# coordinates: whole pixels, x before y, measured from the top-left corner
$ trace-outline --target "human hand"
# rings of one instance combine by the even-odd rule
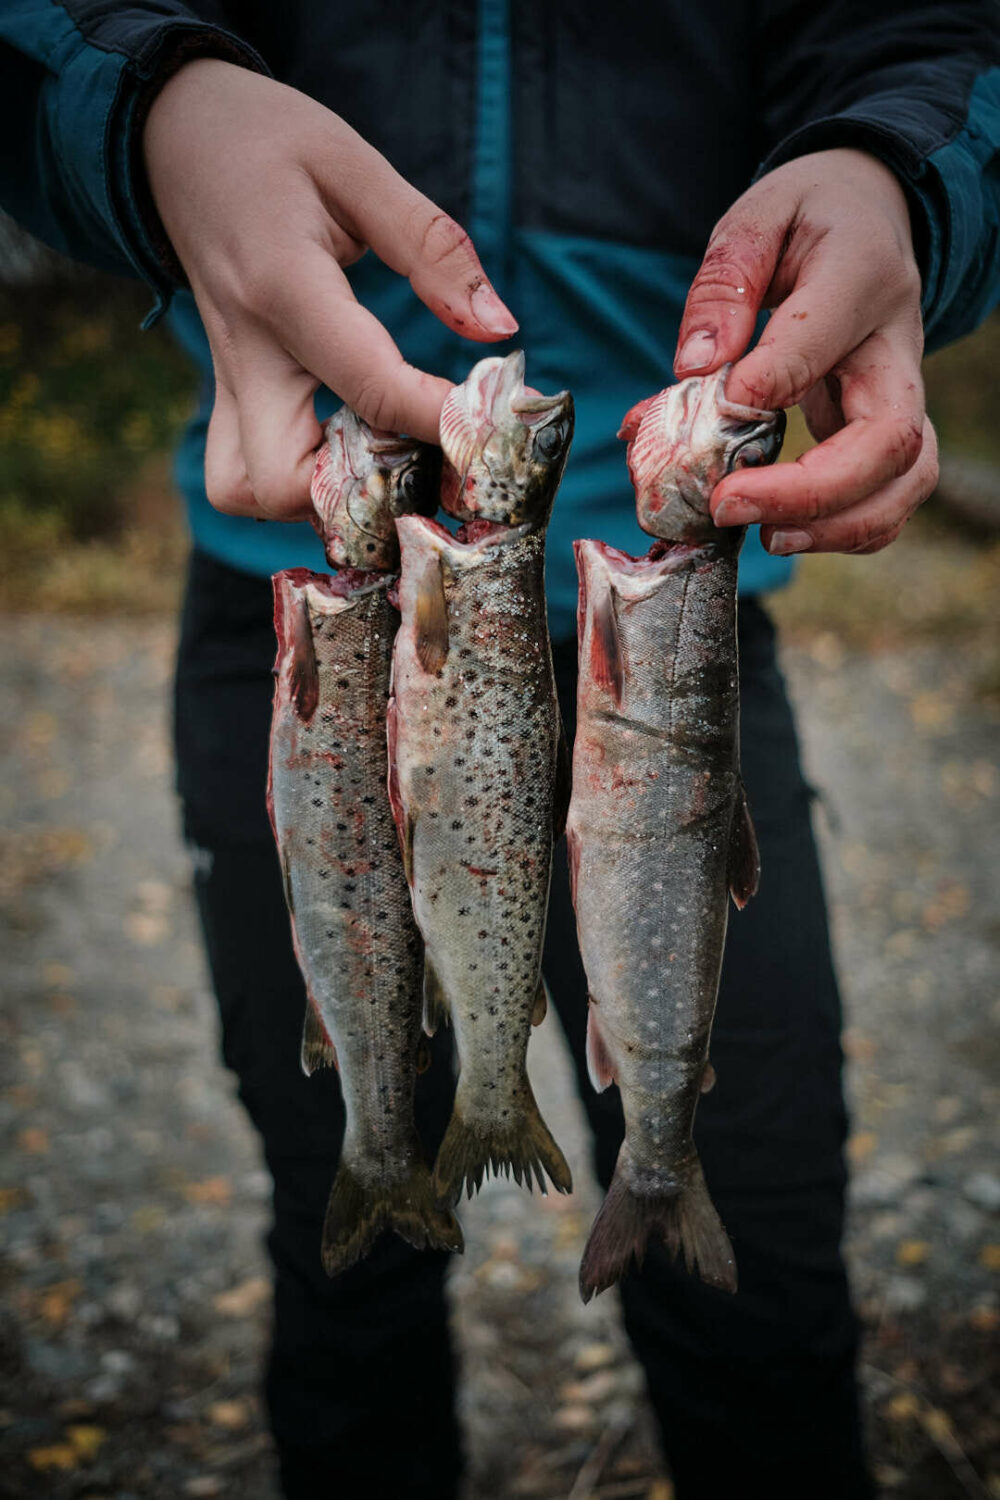
[[[937,440],[925,413],[920,363],[923,341],[920,307],[921,283],[913,251],[906,200],[897,179],[879,160],[860,151],[841,149],[814,153],[781,166],[754,184],[717,224],[687,300],[675,362],[677,379],[714,370],[734,359],[725,392],[735,402],[770,409],[800,404],[818,445],[793,463],[731,473],[714,490],[710,509],[719,527],[761,522],[763,543],[775,555],[806,551],[876,552],[894,540],[911,514],[932,492],[937,480]],[[758,345],[741,359],[762,306],[775,308]]]
[[[518,326],[490,285],[468,236],[336,115],[294,89],[220,60],[200,59],[187,64],[167,82],[150,109],[143,140],[148,178],[158,212],[190,282],[211,346],[216,388],[205,459],[207,492],[214,506],[229,513],[295,521],[310,515],[309,487],[321,430],[313,412],[313,393],[323,382],[372,425],[437,443],[439,414],[451,383],[407,365],[384,326],[355,300],[343,270],[371,247],[449,328],[473,340],[494,341],[509,337]]]

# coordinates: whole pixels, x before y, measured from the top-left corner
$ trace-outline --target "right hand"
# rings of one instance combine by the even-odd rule
[[[150,109],[143,140],[147,173],[157,210],[190,283],[211,345],[216,394],[205,453],[206,488],[212,504],[224,512],[285,520],[310,516],[309,490],[316,450],[323,437],[313,409],[313,392],[324,383],[372,425],[437,443],[439,415],[451,383],[407,365],[386,329],[356,301],[343,271],[370,247],[390,268],[408,278],[415,292],[444,324],[462,336],[481,341],[502,340],[518,326],[491,286],[468,237],[459,225],[400,177],[383,157],[335,114],[294,89],[220,60],[200,59],[188,63],[166,83]]]

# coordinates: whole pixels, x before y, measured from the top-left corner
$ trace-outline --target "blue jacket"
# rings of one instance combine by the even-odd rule
[[[573,0],[355,0],[349,7],[316,0],[198,0],[186,6],[177,0],[0,0],[0,82],[8,116],[0,200],[13,216],[54,248],[99,266],[144,277],[206,377],[200,407],[179,452],[177,474],[198,544],[236,567],[263,574],[291,565],[323,566],[318,544],[308,526],[261,526],[211,510],[202,483],[204,440],[212,394],[206,338],[142,179],[139,136],[150,101],[170,73],[192,56],[217,56],[276,76],[334,108],[390,159],[399,171],[467,227],[500,293],[520,319],[530,382],[545,391],[569,386],[577,406],[576,438],[549,536],[553,635],[572,634],[575,594],[571,538],[593,534],[631,551],[644,550],[616,429],[626,409],[668,381],[680,311],[712,225],[758,172],[810,151],[844,145],[867,149],[894,169],[908,194],[922,276],[925,325],[931,347],[971,330],[996,301],[1000,287],[1000,10],[994,0],[909,4],[899,0],[663,0]],[[384,321],[409,359],[457,381],[484,351],[444,329],[399,280],[368,255],[350,274],[358,295]],[[754,536],[743,552],[743,590],[770,588],[787,577],[789,562],[766,556]]]

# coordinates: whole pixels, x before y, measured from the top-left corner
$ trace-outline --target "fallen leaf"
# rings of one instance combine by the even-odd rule
[[[252,1314],[271,1299],[271,1284],[268,1279],[261,1277],[253,1277],[235,1287],[216,1295],[213,1300],[213,1306],[218,1313],[230,1317],[246,1317]]]
[[[10,1211],[23,1205],[28,1201],[28,1195],[22,1187],[0,1188],[0,1216],[4,1215]]]
[[[900,1392],[887,1403],[885,1413],[892,1421],[904,1421],[909,1420],[917,1416],[920,1410],[920,1403],[917,1397],[911,1392]]]
[[[250,1418],[250,1413],[245,1402],[240,1400],[222,1400],[211,1404],[207,1410],[208,1419],[214,1425],[230,1430],[237,1430],[247,1425]]]
[[[665,1479],[656,1479],[648,1492],[647,1500],[674,1500],[675,1491],[671,1482]]]
[[[978,1258],[980,1264],[989,1271],[1000,1272],[1000,1244],[993,1243],[982,1246]]]
[[[51,1469],[70,1470],[77,1466],[77,1452],[70,1443],[63,1443],[29,1449],[27,1455],[28,1464],[36,1470],[43,1471]]]
[[[916,1266],[924,1263],[928,1255],[929,1247],[927,1242],[916,1240],[902,1240],[897,1247],[896,1254],[897,1263],[901,1266]]]
[[[223,1176],[214,1176],[202,1180],[186,1183],[182,1190],[189,1203],[225,1207],[230,1203],[232,1196],[232,1185],[230,1180]]]
[[[862,1162],[873,1152],[877,1145],[878,1138],[875,1132],[869,1131],[861,1131],[850,1137],[847,1146],[848,1158],[855,1164]]]
[[[74,1278],[50,1285],[44,1290],[39,1300],[39,1311],[43,1319],[53,1326],[58,1327],[65,1323],[68,1317],[73,1303],[82,1291],[82,1283]]]
[[[144,1205],[133,1211],[131,1218],[132,1225],[139,1233],[150,1233],[159,1230],[166,1221],[167,1215],[165,1208],[157,1204]]]
[[[978,1332],[993,1333],[1000,1327],[1000,1313],[996,1308],[983,1305],[975,1308],[970,1315],[969,1322]]]
[[[30,1154],[47,1154],[50,1148],[50,1143],[47,1131],[39,1127],[27,1127],[20,1132],[17,1139],[20,1149]]]
[[[81,1460],[89,1462],[94,1460],[107,1435],[105,1429],[95,1425],[78,1424],[67,1427],[66,1435],[73,1448]]]
[[[936,1441],[946,1443],[953,1437],[953,1424],[947,1413],[939,1408],[931,1407],[924,1410],[921,1414],[921,1422],[928,1434]]]

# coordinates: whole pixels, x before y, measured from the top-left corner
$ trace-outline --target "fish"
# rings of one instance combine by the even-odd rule
[[[324,441],[318,450],[311,485],[314,528],[321,537],[329,566],[386,571],[398,570],[399,550],[394,521],[397,516],[412,512],[431,516],[437,511],[441,461],[440,448],[407,437],[372,427],[345,404],[324,425]]]
[[[725,388],[731,364],[710,375],[690,377],[636,404],[624,417],[618,436],[627,442],[627,463],[636,496],[637,519],[643,530],[657,538],[672,542],[693,542],[718,534],[709,514],[709,496],[724,476],[736,469],[772,464],[780,452],[786,425],[785,413],[746,406],[728,400]]]
[[[389,799],[386,718],[393,642],[400,619],[388,596],[396,575],[345,569],[333,578],[302,568],[277,573],[273,579],[278,647],[268,775],[268,807],[281,862],[295,950],[307,989],[308,1005],[302,1056],[304,1071],[331,1064],[338,1069],[347,1118],[343,1146],[325,1217],[321,1254],[326,1272],[335,1276],[366,1253],[383,1229],[390,1228],[416,1248],[462,1249],[461,1227],[435,1191],[414,1120],[414,1089],[421,1056],[422,942],[415,924]]]
[[[589,983],[587,1066],[595,1090],[618,1083],[627,1127],[611,1184],[589,1234],[579,1274],[584,1302],[618,1281],[633,1260],[640,1264],[654,1234],[708,1284],[735,1293],[738,1279],[731,1244],[710,1197],[692,1135],[698,1099],[715,1081],[708,1054],[731,900],[741,909],[757,890],[760,858],[740,771],[736,594],[738,555],[744,532],[714,528],[707,510],[711,487],[738,463],[772,462],[780,448],[784,414],[743,409],[742,428],[724,396],[724,380],[711,377],[685,382],[633,409],[624,425],[640,524],[659,535],[646,557],[636,558],[594,539],[574,543],[580,584],[578,718],[567,834],[570,874],[582,958]]]
[[[512,1173],[517,1181],[571,1191],[570,1168],[538,1111],[525,1061],[531,1026],[543,1019],[546,1004],[541,965],[553,850],[568,800],[568,761],[556,696],[544,595],[545,529],[572,435],[573,409],[569,393],[543,398],[523,388],[523,355],[482,361],[446,401],[440,426],[446,466],[457,477],[442,504],[464,522],[454,536],[436,521],[412,515],[397,519],[402,559],[399,594],[402,620],[396,640],[388,722],[391,793],[415,915],[425,943],[425,1028],[431,1035],[446,1018],[454,1027],[460,1068],[453,1112],[435,1164],[435,1183],[446,1202],[477,1190],[488,1171]]]
[[[503,357],[495,356],[479,361],[465,381],[453,387],[444,401],[440,422],[440,436],[444,459],[441,481],[441,508],[461,522],[486,521],[511,525],[526,523],[543,526],[548,520],[568,455],[574,425],[573,399],[566,390],[548,397],[524,385],[525,359],[521,350]]]

